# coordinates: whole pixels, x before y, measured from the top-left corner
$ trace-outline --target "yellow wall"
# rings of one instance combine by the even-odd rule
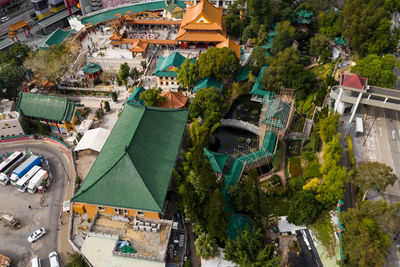
[[[101,206],[105,208],[105,211],[102,211],[98,210],[98,205],[82,203],[76,203],[75,205],[74,203],[74,208],[75,212],[79,213],[83,212],[81,211],[85,209],[87,214],[91,221],[97,212],[101,213],[99,214],[103,214],[118,215],[114,211],[113,207]],[[152,219],[156,219],[156,220],[160,218],[160,214],[156,212],[144,211],[145,215],[140,217],[142,217]],[[127,209],[129,213],[125,215],[127,216],[140,216],[137,214],[137,210],[133,209]],[[121,208],[121,210],[120,215],[124,215]],[[81,208],[83,204],[84,208]]]

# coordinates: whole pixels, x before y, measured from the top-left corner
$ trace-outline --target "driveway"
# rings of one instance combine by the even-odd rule
[[[34,255],[39,256],[42,261],[42,266],[49,266],[48,253],[57,249],[58,224],[64,193],[64,189],[68,179],[65,171],[62,165],[63,163],[66,170],[70,168],[67,161],[62,155],[61,150],[46,144],[23,144],[0,144],[0,154],[13,152],[16,150],[29,150],[38,155],[46,157],[49,161],[51,166],[54,179],[50,185],[48,190],[44,195],[42,202],[40,194],[21,193],[11,184],[4,186],[0,184],[0,213],[4,212],[12,214],[20,221],[22,228],[18,230],[13,230],[0,224],[0,253],[4,254],[12,258],[17,264],[17,266],[30,266],[30,260]],[[28,235],[40,227],[44,227],[48,233],[35,243],[31,244],[27,242]],[[29,204],[33,209],[29,209]]]

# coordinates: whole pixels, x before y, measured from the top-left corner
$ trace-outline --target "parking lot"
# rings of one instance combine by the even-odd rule
[[[64,194],[64,187],[68,181],[66,172],[61,164],[66,161],[63,157],[59,149],[46,145],[35,144],[30,146],[24,145],[0,145],[0,154],[13,152],[17,150],[29,150],[36,154],[47,158],[51,166],[54,179],[50,185],[47,192],[42,196],[39,193],[33,194],[27,192],[23,193],[16,190],[15,186],[9,184],[5,186],[0,185],[0,213],[8,213],[14,216],[21,224],[22,228],[18,230],[11,229],[0,224],[0,253],[5,255],[13,259],[17,266],[30,266],[30,259],[34,256],[38,256],[42,261],[42,266],[49,266],[48,254],[57,249],[58,226],[60,213],[62,206],[62,201]],[[43,226],[47,230],[47,234],[33,244],[28,243],[27,239],[30,233]],[[64,168],[68,169],[67,164]]]

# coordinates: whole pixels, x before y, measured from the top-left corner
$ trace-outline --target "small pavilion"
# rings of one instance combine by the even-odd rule
[[[88,62],[82,69],[82,71],[87,75],[89,79],[95,79],[96,77],[100,77],[101,73],[102,73],[101,66],[95,63],[91,62]]]
[[[313,14],[311,11],[305,10],[300,10],[300,11],[296,13],[295,21],[297,25],[297,30],[301,32],[307,31],[308,28],[311,23],[312,23],[313,19]]]
[[[23,20],[21,20],[11,25],[10,26],[8,30],[8,38],[12,39],[12,41],[16,41],[14,40],[18,41],[18,39],[17,35],[18,31],[22,29],[24,32],[25,36],[28,36],[28,34],[31,34],[30,30],[32,27],[27,23]],[[15,40],[14,39],[15,37]]]
[[[158,103],[158,106],[161,107],[177,109],[185,107],[186,103],[187,103],[188,97],[183,95],[184,94],[180,91],[176,92],[169,90],[161,94],[162,97],[165,97],[166,101],[167,102],[162,102]]]

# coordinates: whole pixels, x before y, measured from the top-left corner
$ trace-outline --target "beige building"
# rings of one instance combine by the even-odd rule
[[[5,113],[0,113],[0,137],[4,137],[13,136],[24,134],[23,130],[20,123],[20,114],[17,112],[3,112]]]

